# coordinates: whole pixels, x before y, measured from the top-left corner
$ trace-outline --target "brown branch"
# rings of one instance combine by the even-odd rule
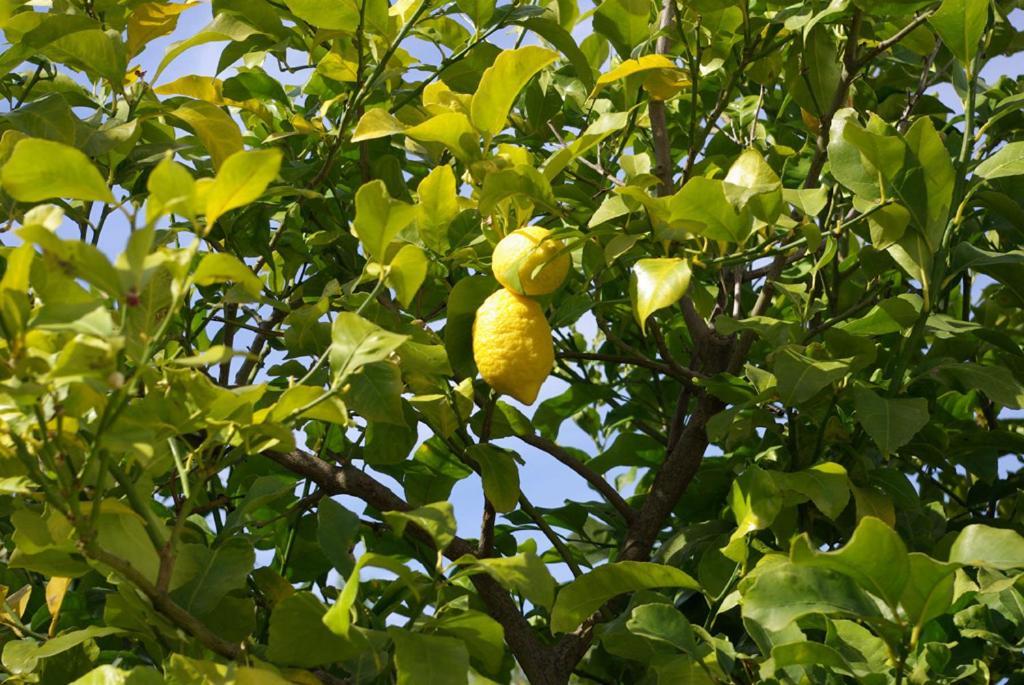
[[[673,170],[673,162],[671,154],[671,146],[668,134],[665,103],[661,100],[652,98],[648,104],[648,113],[651,125],[656,165],[655,174],[662,181],[656,191],[659,196],[671,195],[674,191]],[[659,27],[660,34],[655,45],[655,54],[666,54],[670,46],[668,28],[673,22],[675,11],[675,0],[665,0],[660,14]]]
[[[494,529],[496,518],[496,512],[492,503],[485,495],[484,502],[484,509],[481,521],[481,529],[478,547],[477,556],[482,557],[489,557],[493,555],[494,541]]]
[[[111,568],[130,582],[149,599],[154,608],[213,652],[232,660],[236,660],[243,656],[243,649],[239,644],[227,641],[214,633],[198,619],[173,601],[170,596],[160,591],[129,562],[106,551],[93,542],[84,546],[83,552],[89,557]]]
[[[520,440],[547,453],[579,475],[589,484],[620,514],[627,524],[631,524],[635,520],[636,513],[615,489],[597,473],[588,467],[566,450],[552,441],[538,435],[521,434],[516,436]]]
[[[558,358],[571,360],[594,361],[600,361],[619,364],[624,364],[648,369],[676,379],[684,383],[691,383],[694,377],[702,377],[702,374],[678,365],[670,365],[653,360],[647,357],[609,354],[601,353],[591,353],[568,351],[556,353]]]
[[[624,541],[618,560],[644,560],[649,558],[653,545],[665,521],[697,472],[708,444],[706,423],[725,406],[721,401],[709,395],[701,397],[684,430],[659,469],[639,511]]]
[[[888,38],[880,42],[873,48],[865,53],[855,64],[855,70],[861,69],[881,54],[901,41],[935,14],[938,8],[930,10],[918,15],[899,31]]]
[[[496,510],[485,492],[484,497],[484,508],[481,523],[481,530],[478,548],[478,556],[489,557],[493,555],[494,539],[494,530],[496,519]],[[491,438],[494,411],[496,406],[498,395],[492,393],[486,402],[480,436],[480,444],[487,444]]]
[[[520,507],[533,521],[553,546],[556,551],[570,570],[574,577],[582,576],[582,571],[574,559],[569,549],[553,529],[544,519],[540,513],[525,496],[521,494],[519,500]]]
[[[470,578],[491,616],[504,627],[506,641],[532,684],[539,685],[564,685],[565,678],[561,676],[561,665],[556,663],[553,650],[543,643],[506,590],[486,574],[476,574]],[[292,452],[267,451],[262,454],[290,471],[313,481],[328,494],[345,494],[357,497],[379,511],[409,511],[411,506],[387,487],[367,474],[349,465],[336,466],[309,454],[297,450]],[[463,538],[455,537],[443,553],[451,561],[467,555],[475,556],[476,548]],[[405,532],[427,546],[433,546],[432,538],[427,532],[410,523]]]

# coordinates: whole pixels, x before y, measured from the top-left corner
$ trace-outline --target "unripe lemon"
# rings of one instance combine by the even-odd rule
[[[546,239],[550,231],[538,226],[528,226],[510,233],[499,242],[493,251],[492,270],[495,277],[505,288],[530,296],[549,294],[557,289],[565,279],[570,266],[570,257],[562,240]],[[518,287],[514,281],[514,276],[518,272]]]
[[[531,404],[535,401],[541,386],[552,370],[554,359],[551,331],[541,308],[535,301],[502,288],[489,296],[477,310],[473,328],[473,355],[481,375],[495,391],[509,395],[525,404]]]

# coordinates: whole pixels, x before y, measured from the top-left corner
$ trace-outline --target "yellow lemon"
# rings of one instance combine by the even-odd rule
[[[489,296],[477,311],[473,327],[473,355],[481,375],[495,391],[509,395],[525,404],[531,404],[535,401],[541,386],[553,368],[554,356],[551,331],[541,308],[535,301],[502,288]]]
[[[561,240],[547,238],[551,231],[538,226],[529,226],[517,230],[504,237],[493,250],[492,270],[496,279],[506,288],[527,295],[543,295],[555,291],[564,280],[570,267],[570,257]],[[519,282],[518,286],[513,282],[517,273]]]

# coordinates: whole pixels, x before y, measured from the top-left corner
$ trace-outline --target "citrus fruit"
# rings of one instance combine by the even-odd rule
[[[517,230],[504,237],[494,249],[492,260],[492,270],[496,279],[507,289],[526,295],[543,295],[555,291],[564,280],[570,267],[570,257],[562,240],[548,239],[550,231],[538,226],[529,226]]]
[[[535,301],[506,289],[501,289],[489,296],[477,310],[473,328],[473,355],[481,375],[494,390],[512,397],[525,404],[531,404],[535,401],[541,386],[553,368],[554,358],[551,331],[541,308]]]

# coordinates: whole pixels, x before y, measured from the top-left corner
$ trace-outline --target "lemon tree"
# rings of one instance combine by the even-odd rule
[[[1024,450],[1024,65],[1021,3],[1011,0],[400,0],[0,0],[0,547],[0,682],[48,685],[310,685],[952,683],[1019,683],[1024,675],[1024,514],[1020,457]]]

